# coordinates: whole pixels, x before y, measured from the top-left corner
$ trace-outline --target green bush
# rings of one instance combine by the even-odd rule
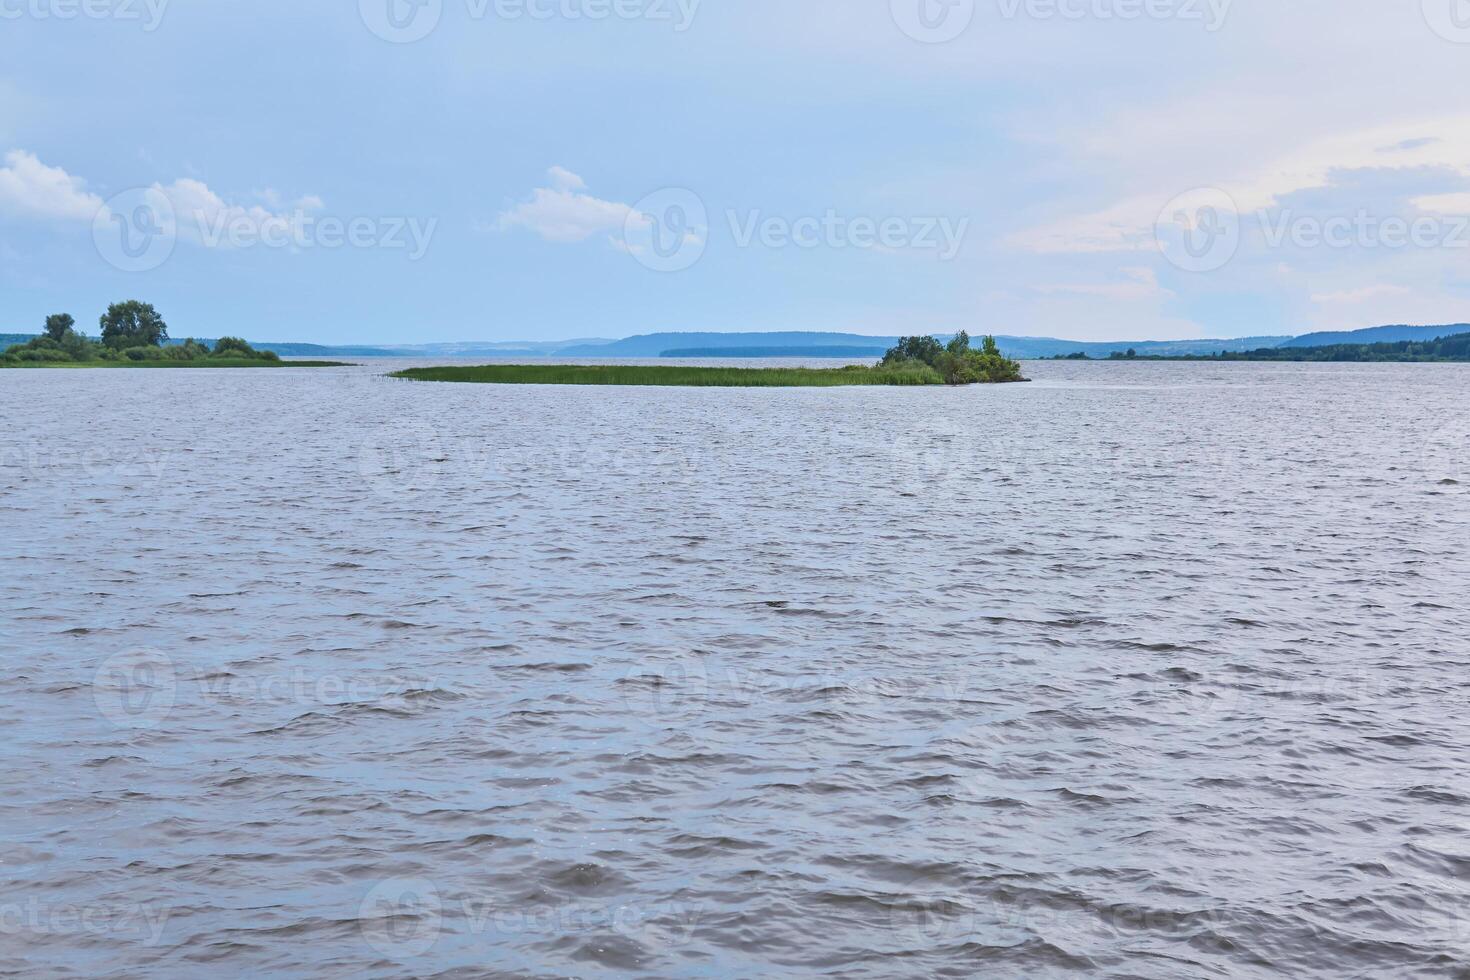
[[[15,356],[21,361],[34,363],[38,362],[59,363],[70,362],[74,359],[64,351],[49,348],[29,347],[20,350]]]
[[[937,372],[947,385],[960,385],[1024,381],[1019,364],[1001,353],[993,336],[984,336],[980,352],[970,348],[970,336],[962,330],[946,347],[932,337],[905,337],[884,356],[883,367],[927,366]]]
[[[235,357],[254,358],[258,357],[257,352],[242,338],[226,336],[221,338],[216,342],[213,353],[214,357]]]
[[[125,349],[121,353],[128,359],[134,361],[146,361],[163,360],[166,356],[162,348],[149,346],[138,346]]]

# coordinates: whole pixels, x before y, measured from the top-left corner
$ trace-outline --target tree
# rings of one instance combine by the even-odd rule
[[[908,361],[918,361],[933,366],[937,364],[940,356],[946,352],[944,347],[933,336],[917,336],[913,337],[902,337],[897,345],[888,352],[883,360],[886,365]]]
[[[256,351],[242,338],[227,336],[218,339],[213,352],[213,356],[227,356],[231,355],[249,357],[256,357]]]
[[[71,314],[53,314],[46,318],[44,331],[46,336],[55,341],[60,342],[69,334],[73,332],[75,322]]]
[[[947,347],[948,352],[958,356],[962,356],[970,350],[970,337],[966,331],[962,330],[951,340]]]
[[[152,305],[133,300],[110,305],[106,313],[100,318],[101,338],[104,344],[115,349],[123,349],[135,347],[160,346],[168,340],[167,326]]]

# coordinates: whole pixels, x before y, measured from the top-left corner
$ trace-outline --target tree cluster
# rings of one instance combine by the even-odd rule
[[[882,363],[884,367],[901,367],[922,363],[934,369],[948,385],[1015,382],[1024,381],[1019,363],[1001,353],[993,336],[983,336],[980,350],[973,350],[968,332],[962,331],[945,346],[932,336],[904,337],[886,354]]]
[[[225,337],[215,342],[213,349],[203,342],[190,338],[181,343],[170,343],[167,324],[151,304],[130,300],[110,305],[99,321],[100,340],[94,340],[77,331],[74,318],[64,313],[47,316],[42,334],[23,344],[14,345],[0,355],[0,364],[45,363],[87,363],[115,361],[192,361],[220,358],[275,361],[280,359],[274,352],[256,350],[241,338]]]

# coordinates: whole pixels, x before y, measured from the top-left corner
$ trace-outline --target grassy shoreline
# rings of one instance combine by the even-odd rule
[[[287,368],[296,367],[317,368],[354,366],[347,362],[321,361],[267,361],[256,359],[211,358],[192,361],[179,360],[56,362],[39,361],[14,363],[0,363],[0,370],[61,369],[199,369],[224,368]]]
[[[419,381],[516,385],[561,385],[741,387],[924,386],[945,384],[938,372],[926,366],[894,368],[855,366],[839,368],[733,368],[648,365],[495,365],[412,368],[392,373],[390,377]]]

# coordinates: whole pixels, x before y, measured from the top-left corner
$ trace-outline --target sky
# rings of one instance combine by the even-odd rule
[[[253,340],[365,343],[613,338],[658,331],[834,330],[878,335],[965,330],[1090,341],[1282,335],[1389,324],[1470,321],[1470,0],[312,0],[0,0],[0,332],[38,332],[46,314],[70,311],[91,332],[107,303],[133,297],[156,305],[176,337],[238,334]]]

